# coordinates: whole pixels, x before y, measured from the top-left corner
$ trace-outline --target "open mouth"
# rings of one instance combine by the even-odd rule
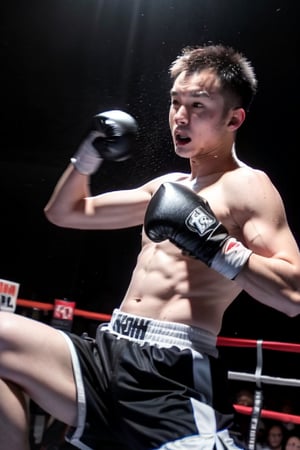
[[[177,134],[175,135],[176,143],[176,144],[181,145],[185,145],[192,141],[191,140],[189,137],[182,134]]]

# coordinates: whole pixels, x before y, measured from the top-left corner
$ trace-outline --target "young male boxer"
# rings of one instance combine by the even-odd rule
[[[258,301],[292,317],[300,313],[300,263],[299,250],[289,227],[280,195],[266,174],[248,166],[238,159],[234,146],[237,131],[243,123],[256,89],[256,78],[250,62],[238,52],[222,45],[185,49],[172,64],[170,70],[172,82],[169,121],[175,151],[180,157],[190,159],[190,173],[169,173],[134,189],[90,196],[89,179],[99,168],[104,159],[121,160],[128,156],[130,137],[136,130],[135,120],[122,111],[109,111],[97,116],[91,132],[81,145],[59,181],[45,209],[48,219],[58,226],[83,229],[113,229],[137,226],[144,223],[140,253],[126,294],[119,308],[113,311],[111,322],[98,327],[95,341],[64,333],[38,322],[4,312],[0,313],[0,448],[28,449],[27,438],[28,420],[24,399],[24,392],[50,414],[69,425],[68,439],[80,449],[119,449],[123,450],[178,449],[235,449],[239,447],[229,436],[233,410],[227,403],[224,376],[217,359],[216,340],[226,310],[243,289]]]

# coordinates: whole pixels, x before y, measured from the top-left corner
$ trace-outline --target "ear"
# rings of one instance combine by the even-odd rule
[[[235,131],[241,126],[244,121],[246,117],[246,113],[244,109],[242,108],[235,108],[230,111],[228,126],[231,131]]]

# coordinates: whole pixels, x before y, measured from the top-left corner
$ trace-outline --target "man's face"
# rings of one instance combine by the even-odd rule
[[[176,153],[183,157],[189,158],[197,156],[204,156],[213,152],[222,144],[224,137],[228,135],[227,122],[227,115],[224,117],[224,99],[220,93],[220,83],[214,72],[209,69],[205,69],[199,73],[195,73],[189,76],[184,72],[179,75],[175,80],[171,92],[171,102],[169,114],[169,123],[175,149]]]

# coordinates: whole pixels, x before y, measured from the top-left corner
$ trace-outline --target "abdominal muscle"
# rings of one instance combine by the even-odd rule
[[[225,278],[195,259],[182,255],[181,251],[168,241],[157,244],[147,239],[144,234],[142,249],[128,289],[120,309],[125,312],[164,321],[172,321],[202,328],[214,334],[218,334],[221,328],[224,312],[241,290],[234,282]]]

